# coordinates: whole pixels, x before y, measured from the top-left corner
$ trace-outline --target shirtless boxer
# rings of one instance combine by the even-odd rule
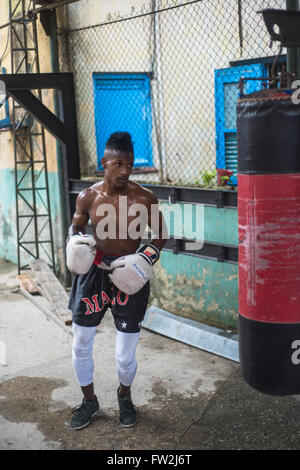
[[[117,393],[120,412],[120,424],[126,427],[134,426],[136,419],[136,409],[131,400],[131,388],[136,372],[137,365],[135,357],[135,352],[143,319],[146,311],[150,289],[149,282],[155,264],[166,241],[164,220],[158,208],[158,201],[154,194],[137,183],[129,180],[134,161],[133,147],[130,135],[124,132],[119,132],[111,135],[107,143],[101,163],[104,169],[104,181],[96,184],[82,191],[78,196],[76,202],[76,209],[69,232],[67,248],[67,264],[70,270],[76,274],[73,281],[69,304],[72,314],[74,340],[72,354],[74,370],[84,396],[82,403],[74,411],[71,421],[71,428],[75,430],[83,428],[89,424],[92,416],[99,412],[99,403],[94,393],[93,378],[94,367],[92,353],[93,344],[96,328],[100,323],[108,307],[111,308],[116,328],[116,348],[115,353],[118,376],[120,384]],[[147,224],[155,234],[150,243],[140,247],[142,235]],[[90,219],[94,237],[85,235],[87,224]],[[146,210],[137,211],[133,215],[129,209],[139,208],[138,203]],[[144,212],[144,217],[136,218]],[[134,231],[134,221],[138,222]],[[123,218],[128,214],[127,221]]]

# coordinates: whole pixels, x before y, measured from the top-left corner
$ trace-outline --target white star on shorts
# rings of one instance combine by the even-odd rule
[[[141,328],[141,326],[142,322],[139,322],[138,325],[139,328]]]
[[[125,322],[124,321],[121,325],[123,329],[126,329],[127,327],[127,323]]]

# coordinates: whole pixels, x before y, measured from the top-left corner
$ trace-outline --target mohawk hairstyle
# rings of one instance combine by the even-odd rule
[[[106,149],[114,150],[129,153],[134,153],[132,140],[130,134],[127,132],[116,132],[112,134],[111,134],[109,138],[106,143]]]

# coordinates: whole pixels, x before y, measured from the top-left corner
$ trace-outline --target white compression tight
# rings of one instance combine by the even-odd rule
[[[93,345],[96,332],[96,327],[85,327],[73,323],[72,326],[74,338],[73,339],[73,344],[72,357],[74,370],[79,383],[83,387],[93,383],[94,364],[93,359]],[[137,368],[137,364],[135,354],[139,336],[139,333],[125,333],[117,330],[116,333],[115,356],[118,376],[120,383],[125,386],[131,386],[135,376]]]

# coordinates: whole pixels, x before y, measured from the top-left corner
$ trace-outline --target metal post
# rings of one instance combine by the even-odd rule
[[[60,194],[61,214],[63,237],[67,237],[68,227],[67,207],[65,189],[65,179],[63,159],[64,157],[61,143],[57,141],[56,142],[58,172]],[[58,51],[57,28],[57,23],[56,12],[54,9],[50,16],[51,27],[50,44],[50,51],[52,72],[57,73],[59,72],[59,56]],[[65,286],[71,286],[71,276],[66,264],[66,253],[64,248],[64,265],[62,274]],[[58,90],[54,90],[54,109],[56,116],[60,116],[61,112],[59,106]]]
[[[298,48],[292,47],[294,48],[287,48],[287,72],[294,73],[296,77],[296,78],[300,78],[300,59],[299,52],[300,54],[300,49]],[[286,9],[289,11],[299,11],[299,0],[286,0]]]

